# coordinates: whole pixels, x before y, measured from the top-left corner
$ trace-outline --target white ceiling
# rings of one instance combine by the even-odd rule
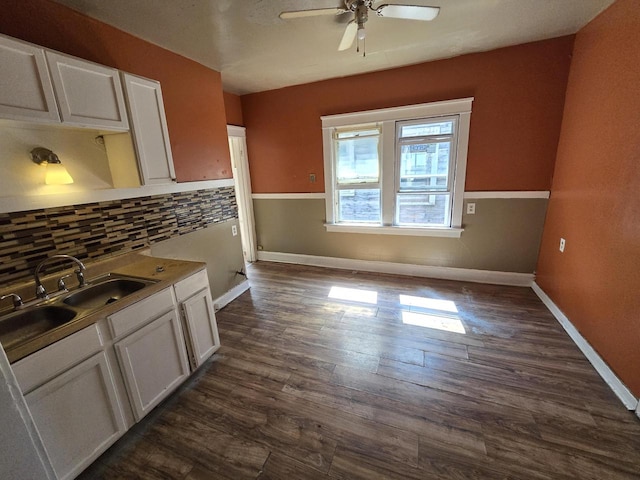
[[[412,64],[575,33],[615,0],[389,0],[389,3],[403,3],[441,6],[440,16],[430,22],[412,21],[378,17],[371,15],[367,24],[366,57],[356,53],[355,47],[338,53],[337,48],[350,14],[283,20],[278,15],[282,11],[341,6],[340,0],[54,0],[76,10],[221,72],[225,90],[239,94],[262,91],[320,80]]]

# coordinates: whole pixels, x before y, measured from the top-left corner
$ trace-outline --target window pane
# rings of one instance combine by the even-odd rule
[[[433,190],[445,192],[448,188],[451,142],[439,142],[437,143],[430,143],[407,145],[401,146],[400,170],[399,174],[400,180],[400,191]]]
[[[380,208],[380,189],[351,189],[347,190],[338,190],[338,222],[371,222],[378,223],[381,221]]]
[[[371,182],[376,184],[379,180],[379,171],[378,148],[379,135],[369,137],[337,140],[338,156],[336,168],[337,172],[337,183],[342,184],[365,183]]]
[[[402,225],[420,225],[449,226],[450,195],[446,194],[445,195],[439,194],[435,195],[429,194],[399,194],[397,197],[397,224]]]
[[[453,133],[453,120],[446,121],[435,123],[430,123],[418,124],[402,126],[401,128],[400,137],[404,138],[409,137],[413,137],[433,135],[445,135]]]

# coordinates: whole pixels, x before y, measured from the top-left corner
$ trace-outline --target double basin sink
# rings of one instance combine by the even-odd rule
[[[93,280],[83,287],[70,292],[57,295],[50,299],[44,299],[40,302],[32,306],[17,310],[0,318],[0,343],[7,350],[32,340],[72,321],[86,316],[102,308],[157,282],[156,281],[114,274],[109,274]]]

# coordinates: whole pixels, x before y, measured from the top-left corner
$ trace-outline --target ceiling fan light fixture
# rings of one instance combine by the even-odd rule
[[[365,30],[364,25],[360,25],[358,28],[357,33],[357,37],[359,41],[361,41],[365,40],[366,34]]]

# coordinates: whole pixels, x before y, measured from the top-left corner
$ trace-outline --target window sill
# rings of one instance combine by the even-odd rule
[[[352,224],[332,224],[326,223],[325,227],[328,232],[369,234],[393,235],[410,236],[426,236],[439,237],[460,238],[461,234],[464,230],[463,228],[439,227],[414,227],[392,226],[379,226]]]

